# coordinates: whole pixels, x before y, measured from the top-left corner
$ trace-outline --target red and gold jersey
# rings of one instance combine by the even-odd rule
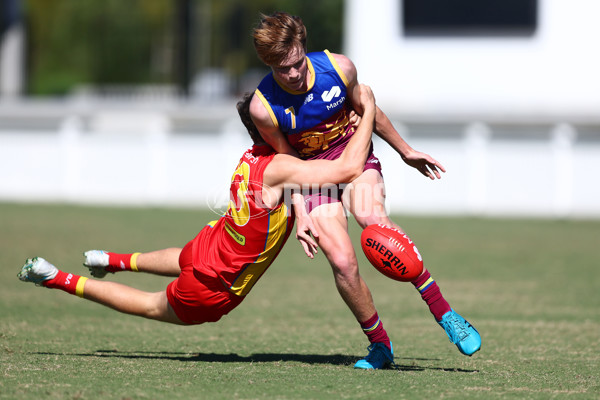
[[[293,227],[294,219],[292,212],[282,200],[275,208],[268,208],[261,199],[264,188],[263,177],[264,171],[275,155],[270,146],[255,146],[244,154],[231,179],[229,206],[225,214],[211,227],[204,228],[195,240],[193,254],[193,263],[195,267],[200,266],[211,269],[218,275],[229,291],[239,296],[246,295],[275,259],[288,237]]]

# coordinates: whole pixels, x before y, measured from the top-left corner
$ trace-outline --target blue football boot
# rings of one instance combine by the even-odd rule
[[[393,347],[391,341],[390,344],[391,350],[383,343],[379,342],[378,343],[374,343],[368,346],[369,353],[365,358],[360,360],[355,363],[354,368],[361,369],[380,369],[388,367],[393,365]]]
[[[438,323],[446,332],[451,342],[455,344],[461,353],[468,356],[471,356],[481,348],[481,338],[477,330],[467,321],[461,316],[453,310],[447,312]]]

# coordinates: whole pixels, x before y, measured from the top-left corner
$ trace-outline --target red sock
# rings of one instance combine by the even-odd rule
[[[49,288],[60,289],[68,293],[78,295],[79,297],[83,297],[83,289],[87,278],[76,275],[59,270],[55,278],[42,282],[42,285]]]
[[[364,322],[360,323],[361,327],[371,343],[383,342],[391,350],[390,340],[387,333],[383,327],[383,324],[380,320],[377,312],[370,318]]]
[[[109,256],[109,266],[105,268],[107,271],[112,272],[124,271],[127,270],[138,271],[136,262],[137,258],[140,253],[126,254],[122,254],[107,252]]]
[[[411,282],[420,293],[422,298],[428,305],[431,313],[432,313],[437,321],[441,320],[443,315],[451,310],[450,306],[444,298],[438,286],[426,269],[422,275]]]

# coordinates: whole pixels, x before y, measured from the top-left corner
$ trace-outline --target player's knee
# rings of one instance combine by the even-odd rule
[[[168,308],[165,294],[161,292],[157,293],[153,293],[149,295],[147,300],[144,306],[144,317],[151,319],[163,321],[167,318],[168,314]]]
[[[356,218],[358,224],[363,229],[370,225],[377,224],[381,224],[389,226],[395,226],[386,214],[381,215],[376,213],[371,213],[361,217]]]
[[[342,251],[332,254],[328,259],[332,268],[333,272],[336,277],[352,277],[358,275],[358,264],[356,256],[353,252],[349,252]]]
[[[161,320],[162,315],[161,311],[158,306],[157,306],[153,304],[147,304],[144,310],[144,317],[150,319]]]

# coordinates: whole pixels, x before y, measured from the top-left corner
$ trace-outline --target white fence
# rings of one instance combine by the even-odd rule
[[[0,201],[35,202],[64,202],[82,204],[103,204],[214,207],[225,198],[231,173],[242,153],[251,143],[237,117],[233,103],[218,105],[171,104],[163,107],[130,107],[102,104],[83,107],[54,103],[41,105],[20,104],[0,104]],[[507,121],[497,118],[461,118],[456,116],[435,119],[405,115],[394,125],[415,149],[429,153],[449,170],[440,181],[430,181],[403,163],[394,151],[378,138],[374,138],[376,155],[381,159],[386,184],[388,208],[394,213],[456,215],[495,215],[574,218],[600,218],[600,181],[595,168],[600,157],[600,121],[589,120],[553,121],[526,119]]]

